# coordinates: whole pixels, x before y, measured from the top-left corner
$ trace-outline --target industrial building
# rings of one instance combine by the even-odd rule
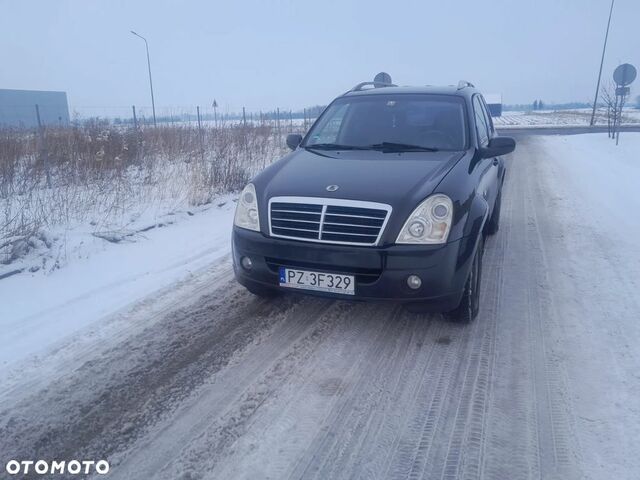
[[[69,124],[69,111],[66,92],[25,90],[0,89],[0,127],[12,127],[29,128],[38,126],[38,114],[42,125],[64,126]]]
[[[500,117],[502,113],[502,94],[485,94],[484,96],[487,106],[492,117]]]

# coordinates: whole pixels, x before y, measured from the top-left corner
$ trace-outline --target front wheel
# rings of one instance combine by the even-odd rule
[[[455,321],[463,323],[469,323],[475,319],[479,312],[480,296],[480,291],[482,268],[482,261],[484,245],[484,239],[481,235],[473,261],[469,275],[465,286],[463,295],[459,305],[453,310],[446,314],[447,317]]]

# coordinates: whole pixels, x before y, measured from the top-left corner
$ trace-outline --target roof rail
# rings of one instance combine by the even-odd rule
[[[349,92],[361,91],[366,86],[372,86],[376,88],[385,87],[397,87],[397,85],[392,83],[378,82],[373,81],[375,82],[362,82],[353,87]]]
[[[458,82],[457,89],[458,91],[467,87],[475,88],[475,86],[471,83],[465,80],[461,80]]]

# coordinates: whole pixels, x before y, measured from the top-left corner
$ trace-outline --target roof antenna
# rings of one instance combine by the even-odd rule
[[[374,76],[374,88],[378,88],[383,86],[392,84],[392,81],[391,77],[388,73],[384,72],[381,72]]]

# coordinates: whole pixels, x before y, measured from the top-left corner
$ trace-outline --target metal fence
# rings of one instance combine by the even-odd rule
[[[200,121],[204,125],[220,126],[229,124],[236,125],[240,123],[253,126],[273,122],[280,125],[281,129],[302,125],[306,130],[321,111],[320,107],[295,111],[275,107],[271,109],[262,109],[246,107],[234,112],[213,105],[191,105],[189,106],[170,106],[156,107],[155,117],[157,126],[182,124]],[[131,105],[129,106],[71,106],[71,123],[79,123],[93,119],[100,119],[115,124],[154,125],[154,119],[152,107],[147,105]]]

